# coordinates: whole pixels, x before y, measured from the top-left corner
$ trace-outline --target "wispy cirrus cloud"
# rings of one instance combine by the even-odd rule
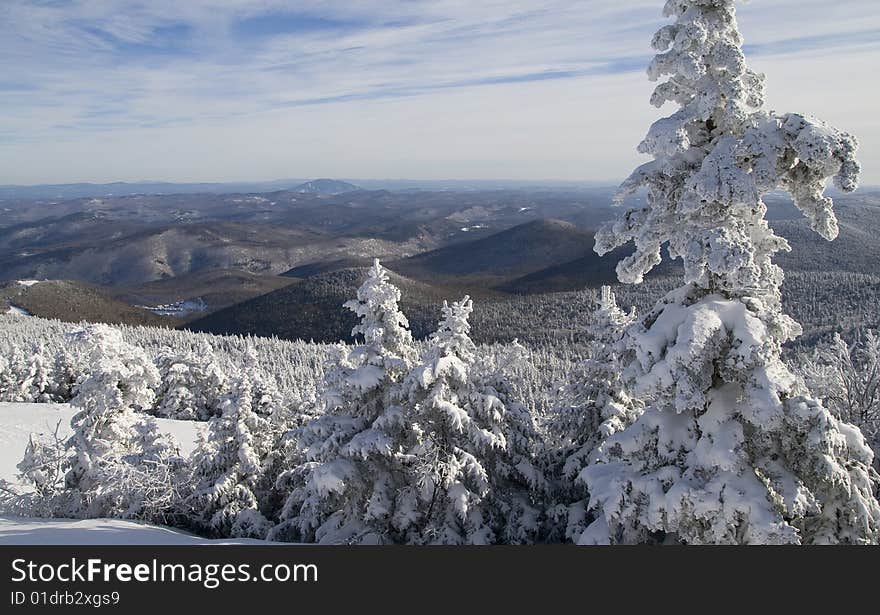
[[[359,162],[352,149],[337,155],[352,133],[387,149],[389,163],[403,156],[401,140],[378,129],[392,121],[400,132],[422,133],[426,127],[406,124],[431,112],[437,132],[423,137],[436,153],[423,159],[424,171],[407,170],[418,176],[443,176],[462,171],[453,161],[458,140],[453,127],[466,124],[491,139],[499,128],[533,134],[534,144],[518,143],[519,151],[484,144],[477,150],[499,163],[484,161],[466,168],[496,176],[532,169],[535,178],[557,167],[565,177],[581,164],[588,178],[623,176],[633,155],[599,154],[567,146],[569,135],[539,132],[551,128],[540,113],[576,112],[560,96],[582,101],[582,114],[603,117],[591,130],[613,125],[626,105],[608,98],[623,82],[640,109],[634,119],[650,121],[642,72],[651,55],[649,37],[662,22],[660,0],[550,0],[546,1],[448,0],[324,0],[228,0],[224,2],[161,0],[5,0],[0,6],[0,135],[0,181],[51,181],[56,175],[76,172],[97,179],[155,176],[169,170],[130,152],[148,140],[170,145],[176,165],[168,179],[225,179],[253,164],[242,165],[238,141],[253,139],[272,124],[278,132],[261,151],[267,171],[296,163],[285,175],[311,175],[321,169],[349,177],[376,174],[375,151]],[[832,7],[817,0],[757,0],[742,7],[740,17],[754,63],[762,70],[791,63],[793,56],[813,53],[845,63],[880,55],[880,14],[874,0],[840,0]],[[211,160],[194,164],[193,134],[214,142],[213,132],[224,136],[228,147],[211,153]],[[283,134],[291,143],[310,144],[318,157],[297,156],[276,144]],[[63,164],[41,149],[70,155],[87,151],[75,165]],[[618,132],[623,152],[632,150],[637,135]],[[853,82],[853,88],[876,97],[874,84]],[[517,117],[510,126],[497,128],[498,117]],[[95,160],[103,150],[114,160],[109,166]],[[567,118],[573,127],[587,122],[578,114]],[[565,125],[557,116],[551,130]]]

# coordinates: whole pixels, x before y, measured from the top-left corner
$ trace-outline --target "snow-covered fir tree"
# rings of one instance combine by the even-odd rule
[[[27,366],[24,348],[20,346],[14,346],[4,360],[0,365],[0,391],[3,395],[2,401],[13,402],[27,402],[32,401],[25,394],[23,390],[23,383]]]
[[[11,401],[11,390],[18,385],[18,378],[14,373],[9,360],[4,356],[0,355],[0,400],[5,401]]]
[[[159,360],[159,368],[162,375],[162,384],[159,390],[156,411],[158,416],[183,420],[197,420],[204,421],[220,413],[219,404],[226,390],[227,376],[221,368],[211,345],[202,339],[194,351],[182,353],[165,353]]]
[[[20,399],[38,403],[48,403],[57,400],[53,395],[53,386],[52,361],[47,357],[42,344],[37,344],[32,351],[23,380],[20,385]]]
[[[548,484],[537,467],[532,453],[536,438],[535,426],[528,411],[513,400],[507,400],[494,384],[494,373],[478,374],[476,348],[470,337],[469,317],[473,309],[472,300],[467,297],[450,305],[444,302],[439,328],[432,336],[424,358],[403,384],[408,396],[407,411],[397,419],[409,424],[407,434],[410,443],[403,456],[409,477],[408,484],[398,493],[393,522],[396,528],[406,533],[406,542],[421,544],[455,544],[528,543],[537,541],[541,529],[543,500]]]
[[[664,298],[625,335],[630,357],[626,373],[634,394],[652,401],[636,421],[604,442],[596,462],[583,472],[598,519],[584,532],[581,542],[784,543],[876,543],[880,518],[870,472],[873,455],[858,429],[837,419],[807,391],[781,360],[781,345],[801,333],[799,325],[781,311],[782,270],[771,261],[774,254],[790,247],[768,227],[763,195],[778,188],[787,192],[818,234],[831,241],[839,233],[831,201],[823,193],[828,177],[844,192],[857,188],[856,139],[805,115],[765,113],[763,79],[746,66],[732,0],[669,0],[664,11],[675,22],[660,29],[652,42],[658,53],[648,71],[652,79],[669,78],[655,89],[652,104],[676,103],[678,111],[654,124],[638,150],[655,158],[635,171],[622,187],[620,198],[642,187],[648,187],[647,206],[629,211],[597,234],[596,251],[603,254],[632,241],[636,252],[617,265],[622,282],[637,283],[661,260],[661,246],[666,244],[672,257],[683,259],[685,285]]]
[[[289,463],[290,467],[279,479],[279,486],[290,492],[280,514],[281,523],[272,535],[277,538],[336,543],[344,542],[377,543],[400,541],[393,523],[395,494],[407,483],[400,456],[407,427],[403,418],[404,409],[399,401],[399,384],[418,359],[407,320],[399,308],[400,292],[389,280],[387,273],[376,259],[355,299],[344,304],[359,317],[359,324],[353,329],[352,336],[363,339],[340,357],[338,365],[328,366],[323,414],[294,432],[298,452]]]
[[[643,408],[642,401],[629,396],[620,376],[622,367],[620,360],[621,343],[625,330],[635,319],[635,312],[625,313],[618,305],[611,287],[602,286],[597,306],[587,330],[590,340],[588,348],[589,354],[577,374],[578,379],[562,397],[566,405],[558,409],[551,428],[559,441],[561,460],[560,496],[565,503],[565,539],[578,541],[589,520],[587,512],[588,495],[580,473],[594,459],[601,444],[635,420]]]
[[[274,442],[266,421],[255,413],[252,405],[253,395],[249,378],[245,373],[237,381],[232,390],[221,403],[221,415],[209,421],[207,433],[202,435],[192,459],[194,491],[189,498],[189,504],[198,526],[218,536],[265,538],[271,528],[271,524],[260,511],[258,487],[263,473],[263,464]]]
[[[52,391],[54,399],[61,402],[69,401],[75,396],[75,392],[79,382],[85,377],[86,367],[78,362],[78,357],[65,345],[56,348],[54,357]]]
[[[264,417],[270,417],[277,421],[283,421],[288,419],[283,398],[280,392],[275,375],[263,368],[261,364],[255,348],[252,344],[248,344],[245,353],[245,358],[243,371],[247,374],[250,381],[253,398],[252,405],[255,412]]]

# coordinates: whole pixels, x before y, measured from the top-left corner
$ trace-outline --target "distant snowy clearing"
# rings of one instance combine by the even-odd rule
[[[113,519],[76,520],[68,519],[44,519],[0,517],[0,544],[50,544],[63,545],[86,544],[92,545],[115,544],[137,545],[218,544],[265,544],[257,540],[230,540],[212,541],[168,528]],[[59,436],[70,435],[69,421],[76,411],[66,404],[0,403],[0,478],[15,484],[18,479],[16,466],[22,458],[31,433],[51,434],[60,420]],[[180,444],[182,453],[188,454],[194,449],[198,431],[203,427],[201,423],[160,419],[158,423],[164,432],[173,434]]]
[[[32,314],[28,311],[23,308],[10,304],[9,307],[8,313],[13,315],[22,316],[31,316]]]

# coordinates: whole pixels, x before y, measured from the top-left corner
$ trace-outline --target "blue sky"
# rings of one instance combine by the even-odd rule
[[[653,86],[645,76],[651,34],[663,23],[662,0],[501,1],[497,0],[299,1],[253,0],[1,0],[0,5],[0,183],[42,183],[121,180],[232,181],[293,177],[620,180],[641,160],[634,148],[659,112],[647,103]],[[753,0],[738,9],[752,67],[767,74],[769,107],[815,114],[859,136],[866,182],[880,184],[880,89],[874,76],[880,56],[880,6],[873,0]]]

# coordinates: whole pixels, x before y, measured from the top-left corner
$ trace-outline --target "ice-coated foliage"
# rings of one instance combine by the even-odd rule
[[[203,434],[193,455],[192,464],[194,490],[187,502],[201,527],[218,536],[265,538],[272,526],[259,509],[259,486],[264,463],[274,444],[269,424],[253,410],[253,393],[249,378],[244,374],[234,385],[232,390],[220,403],[221,415],[208,421],[207,434]]]
[[[450,305],[444,303],[439,328],[432,336],[422,361],[402,383],[407,397],[407,411],[394,419],[402,422],[408,436],[407,449],[402,453],[409,480],[396,499],[394,526],[405,534],[405,542],[419,544],[455,544],[530,543],[539,539],[542,522],[542,499],[548,485],[533,456],[537,436],[533,418],[523,406],[508,396],[496,370],[478,366],[476,348],[469,335],[470,327],[468,319],[473,309],[470,297]]]
[[[129,444],[137,438],[135,412],[151,406],[154,399],[153,391],[159,380],[158,371],[141,349],[127,345],[117,330],[106,325],[92,325],[72,334],[75,343],[86,346],[91,368],[90,376],[78,387],[77,394],[72,403],[79,411],[70,422],[75,431],[68,445],[77,453],[67,477],[68,484],[86,490],[95,485],[97,478],[95,473],[105,461],[111,461],[127,453]]]
[[[70,458],[65,445],[65,440],[59,434],[62,423],[58,422],[51,435],[31,434],[22,459],[17,465],[19,476],[25,483],[33,488],[32,492],[23,494],[11,494],[12,510],[24,516],[45,517],[58,516],[58,511],[66,510],[73,511],[79,508],[79,499],[66,488],[65,477],[70,465]]]
[[[676,22],[659,30],[652,44],[659,51],[648,72],[653,81],[668,76],[656,89],[651,102],[657,106],[673,101],[680,110],[654,124],[638,150],[655,158],[636,170],[620,188],[619,201],[643,186],[648,188],[648,207],[629,211],[597,234],[596,249],[601,255],[632,240],[637,251],[618,265],[620,281],[636,283],[660,261],[660,247],[666,242],[672,257],[684,260],[686,282],[727,291],[778,292],[782,272],[769,261],[774,253],[788,249],[787,243],[770,230],[763,216],[767,212],[761,196],[779,188],[788,192],[819,234],[830,241],[839,234],[831,200],[822,194],[828,177],[843,191],[856,190],[860,167],[855,158],[857,140],[817,120],[797,114],[777,115],[763,111],[764,78],[746,67],[732,0],[706,2],[674,0],[667,3],[665,12]]]
[[[859,427],[875,451],[880,443],[880,336],[869,330],[857,334],[854,342],[848,343],[840,334],[835,334],[831,340],[821,344],[801,360],[800,370],[810,390],[822,400],[824,405],[839,419]]]
[[[790,543],[877,542],[880,508],[873,495],[870,468],[873,456],[858,429],[837,419],[811,396],[781,360],[781,345],[801,333],[798,324],[781,312],[782,271],[770,259],[789,245],[768,227],[762,196],[777,188],[788,192],[818,234],[831,241],[838,231],[831,200],[822,194],[828,177],[844,192],[857,188],[856,139],[819,121],[797,114],[778,115],[763,111],[763,78],[746,67],[732,0],[668,0],[665,13],[675,21],[659,30],[652,43],[659,53],[648,70],[651,79],[669,78],[655,89],[652,104],[676,103],[678,111],[654,124],[638,150],[655,158],[635,171],[622,186],[619,199],[642,187],[648,188],[647,207],[629,211],[597,234],[596,251],[602,254],[632,241],[636,252],[618,265],[620,281],[637,284],[660,261],[661,247],[667,244],[671,257],[683,259],[685,286],[667,295],[656,308],[627,330],[628,363],[625,374],[633,394],[651,402],[637,420],[602,443],[597,460],[581,473],[590,491],[590,505],[600,517],[582,534],[581,542]]]
[[[390,282],[386,271],[376,258],[366,280],[357,292],[357,299],[347,302],[344,307],[355,313],[361,321],[352,331],[352,337],[357,338],[362,337],[363,341],[352,354],[352,360],[368,366],[379,366],[392,377],[397,377],[409,369],[417,357],[407,319],[398,306],[401,296],[400,290]],[[365,370],[362,379],[356,376],[352,379],[360,385],[368,386],[371,379],[371,370]]]
[[[45,356],[45,352],[42,344],[37,344],[34,348],[27,366],[24,379],[21,383],[19,397],[24,400],[34,400],[42,403],[46,403],[59,400],[53,393],[53,378],[51,360]]]

